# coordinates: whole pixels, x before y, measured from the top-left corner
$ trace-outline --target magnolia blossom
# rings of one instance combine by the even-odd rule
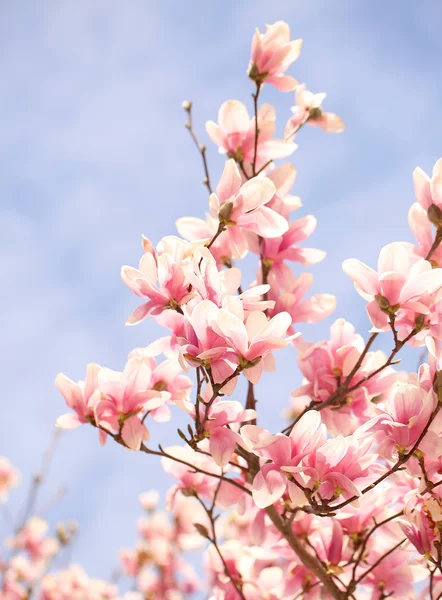
[[[32,560],[37,561],[41,561],[46,560],[54,556],[59,551],[59,544],[56,539],[46,536],[49,526],[45,520],[38,517],[32,517],[27,522],[20,530],[15,537],[8,541],[9,546],[14,549],[22,549],[26,551]]]
[[[99,388],[101,392],[101,397],[94,408],[96,423],[105,430],[111,432],[120,432],[124,443],[133,450],[138,450],[142,442],[149,438],[148,430],[139,417],[140,412],[155,409],[164,404],[166,399],[163,393],[151,389],[151,382],[152,372],[146,362],[134,357],[127,362],[123,372],[119,372],[106,368],[101,369],[99,375]]]
[[[14,467],[10,461],[6,457],[0,456],[0,502],[5,502],[7,499],[11,488],[17,486],[20,480],[20,476],[18,472]]]
[[[333,313],[336,307],[336,297],[330,294],[320,293],[304,299],[306,293],[313,283],[313,275],[310,273],[302,273],[297,279],[292,274],[283,280],[277,269],[273,274],[271,269],[268,278],[271,288],[269,294],[269,298],[275,301],[275,307],[269,311],[270,316],[284,311],[290,315],[293,324],[302,322],[311,323],[315,323]],[[284,285],[283,290],[279,289],[278,284]]]
[[[266,237],[277,237],[288,231],[288,223],[283,217],[265,205],[271,200],[275,192],[275,187],[272,181],[267,178],[261,177],[254,178],[243,184],[239,170],[234,160],[230,159],[226,163],[223,173],[215,193],[210,196],[209,204],[213,216],[218,216],[219,221],[226,230],[223,235],[227,236],[232,249],[232,255],[236,258],[241,258],[246,254],[248,247],[246,232],[251,232]]]
[[[410,208],[408,215],[408,222],[411,230],[419,245],[415,250],[416,254],[422,258],[425,258],[431,251],[431,256],[430,261],[433,266],[438,267],[442,266],[442,246],[439,245],[437,248],[433,249],[434,237],[435,237],[431,221],[428,218],[426,209],[420,203],[416,202]]]
[[[433,293],[442,287],[442,269],[438,268],[434,269],[428,261],[417,258],[413,252],[413,246],[404,242],[397,242],[385,246],[380,252],[377,272],[366,265],[355,259],[348,259],[343,262],[344,272],[352,278],[359,293],[365,300],[369,301],[367,308],[368,315],[375,329],[380,331],[387,330],[389,326],[389,320],[401,309],[412,310],[416,318],[430,312],[427,306],[421,301],[423,296]]]
[[[297,80],[284,73],[288,68],[299,56],[302,45],[302,40],[298,39],[294,41],[290,41],[290,30],[288,24],[282,21],[278,21],[272,25],[266,25],[266,31],[263,35],[257,28],[252,41],[251,56],[248,72],[250,78],[260,83],[269,83],[274,85],[278,89],[282,91],[291,91],[295,89],[298,84]]]
[[[251,409],[245,410],[239,401],[219,401],[214,403],[199,417],[204,419],[204,429],[209,438],[209,450],[214,460],[219,466],[224,467],[230,460],[237,444],[243,447],[243,442],[241,436],[233,428],[235,424],[243,423],[251,420],[256,417],[256,411]],[[209,396],[212,386],[208,386]]]
[[[229,156],[239,163],[245,163],[248,171],[247,165],[255,164],[255,168],[259,170],[264,165],[274,160],[285,158],[292,154],[297,148],[296,144],[283,140],[273,139],[276,127],[276,114],[272,105],[264,104],[258,109],[258,127],[259,133],[255,157],[255,146],[256,128],[255,117],[250,119],[247,109],[241,102],[234,100],[229,100],[222,105],[218,114],[218,124],[212,121],[206,122],[206,131],[213,142],[218,145],[220,152]]]
[[[56,376],[55,383],[64,398],[66,403],[75,413],[67,413],[59,417],[56,422],[56,426],[65,429],[72,429],[77,427],[82,424],[91,423],[95,424],[95,407],[101,396],[101,392],[98,387],[98,374],[101,368],[98,364],[90,363],[87,368],[85,382],[81,381],[76,384],[70,379],[61,373]],[[104,444],[106,440],[106,433],[100,430],[99,435],[100,443]]]
[[[342,319],[337,319],[330,328],[330,339],[319,343],[297,342],[299,351],[298,364],[304,378],[303,385],[295,390],[292,394],[293,399],[292,408],[294,412],[301,410],[303,404],[313,401],[319,403],[327,401],[347,379],[360,359],[365,347],[363,338],[357,334],[352,324]],[[369,401],[389,390],[396,377],[392,369],[387,367],[372,377],[372,373],[385,363],[386,357],[382,351],[366,353],[357,372],[353,374],[348,383],[348,388],[352,391],[346,392],[344,397],[339,399],[339,411],[334,404],[322,411],[324,421],[332,432],[349,434],[362,422],[373,415]]]
[[[289,224],[289,230],[282,236],[269,239],[263,239],[261,243],[257,242],[254,248],[249,242],[250,249],[260,255],[261,259],[258,268],[258,280],[261,281],[263,268],[264,268],[274,288],[279,289],[287,289],[287,282],[295,280],[292,272],[286,261],[298,262],[304,266],[308,266],[320,262],[324,258],[326,253],[320,250],[309,248],[303,248],[298,245],[309,237],[315,229],[316,225],[316,220],[312,215],[308,215],[300,219]]]
[[[437,225],[438,221],[442,215],[439,214],[442,208],[442,157],[434,165],[431,179],[419,166],[413,171],[413,176],[416,198],[419,203],[427,212],[429,219]]]
[[[206,245],[212,240],[214,240],[210,248],[210,252],[219,268],[225,265],[231,264],[233,256],[228,236],[222,235],[216,236],[219,225],[219,220],[210,214],[206,214],[205,220],[195,217],[181,217],[176,222],[176,226],[179,233],[184,239],[193,242],[199,240]]]
[[[311,126],[316,126],[322,129],[328,133],[339,133],[345,130],[345,126],[343,120],[334,113],[323,112],[322,107],[322,103],[326,97],[326,93],[313,93],[307,90],[305,84],[297,86],[296,93],[296,104],[291,109],[293,115],[288,121],[285,128],[285,139],[293,139],[300,127],[306,123]]]
[[[135,325],[145,319],[149,314],[157,315],[166,309],[180,310],[181,306],[185,305],[194,295],[189,289],[188,275],[189,271],[189,264],[187,260],[185,243],[177,238],[163,248],[160,246],[156,252],[149,241],[143,238],[143,245],[145,252],[140,261],[138,269],[124,265],[121,270],[121,276],[124,282],[137,296],[148,299],[148,301],[137,308],[127,320],[127,325]]]
[[[294,196],[289,193],[295,182],[297,172],[294,166],[289,163],[285,163],[273,169],[266,170],[266,177],[270,179],[275,185],[275,193],[272,199],[268,202],[267,206],[280,214],[288,220],[291,212],[296,210],[302,206],[301,200],[298,196]]]
[[[375,434],[379,441],[378,452],[390,460],[395,454],[403,455],[412,449],[418,441],[425,428],[427,427],[437,403],[435,395],[432,390],[425,392],[416,385],[406,382],[398,382],[393,388],[387,400],[379,409],[380,414],[370,422],[366,424],[367,430]],[[433,423],[419,444],[419,449],[426,454],[434,458],[442,457],[442,439],[439,431],[434,430],[435,423]]]
[[[119,596],[117,587],[101,580],[89,578],[82,568],[77,565],[72,565],[67,569],[54,574],[49,574],[45,576],[41,584],[40,594],[37,600],[97,600],[101,599],[112,600],[119,600]]]
[[[327,440],[327,433],[318,413],[310,412],[302,417],[293,428],[289,436],[279,434],[272,436],[259,428],[243,427],[241,433],[253,452],[270,461],[262,466],[253,483],[253,497],[257,506],[264,508],[279,499],[287,490],[293,503],[299,507],[306,503],[306,493],[311,493],[311,497],[317,497],[330,502],[342,496],[346,499],[360,496],[360,490],[377,478],[382,469],[376,462],[378,455],[371,450],[372,442],[358,437],[357,432],[352,436],[340,436]]]

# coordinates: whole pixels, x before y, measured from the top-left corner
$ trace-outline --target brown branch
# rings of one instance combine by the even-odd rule
[[[406,541],[407,541],[407,538],[404,538],[404,539],[397,543],[397,544],[384,554],[368,569],[355,581],[356,585],[358,584],[378,566],[386,557],[392,553],[397,549]]]
[[[442,407],[439,401],[432,413],[429,420],[410,451],[405,454],[400,456],[392,468],[388,470],[371,484],[366,487],[361,491],[361,496],[373,489],[383,481],[399,470],[415,453],[424,437],[427,433],[431,424]],[[337,505],[328,507],[324,512],[325,507],[321,507],[323,514],[327,514],[332,511],[336,511],[353,502],[359,498],[359,496],[353,496]]]
[[[351,381],[361,366],[371,347],[378,334],[375,332],[369,338],[358,360],[342,384],[330,395],[328,399],[323,402],[312,401],[294,420],[291,424],[282,431],[282,433],[290,434],[293,428],[303,415],[312,410],[321,411],[331,405],[339,402],[345,394],[358,388],[365,381],[370,378],[371,378],[372,374],[363,379],[352,387],[349,387]],[[387,360],[380,370],[382,370],[391,363]]]
[[[436,235],[432,245],[429,251],[425,257],[425,260],[430,260],[433,254],[439,246],[442,241],[442,229],[437,229]]]
[[[55,454],[60,439],[63,431],[59,429],[55,429],[52,435],[51,440],[44,454],[39,472],[33,476],[26,503],[23,509],[19,525],[15,528],[17,533],[24,527],[27,521],[32,514],[36,507],[38,496],[41,488],[47,478],[50,466]]]
[[[196,493],[195,496],[205,511],[209,519],[211,527],[211,533],[204,531],[205,528],[197,528],[198,532],[213,545],[223,565],[224,573],[230,580],[235,589],[242,600],[246,600],[242,590],[242,582],[236,580],[233,576],[221,551],[217,538],[215,522],[217,517],[214,514],[214,509],[216,498],[216,496],[220,486],[218,484],[211,507],[209,509],[200,497]]]
[[[359,565],[363,559],[366,548],[369,540],[376,530],[386,524],[403,515],[403,510],[395,514],[394,514],[380,522],[375,524],[369,531],[366,535],[363,541],[353,568],[351,581],[348,586],[350,592],[356,584],[356,571]]]
[[[331,596],[337,600],[345,600],[346,594],[339,589],[334,581],[322,564],[311,554],[307,550],[293,532],[291,525],[282,517],[273,505],[265,509],[269,517],[274,525],[287,541],[290,546],[301,561],[322,583]]]
[[[214,193],[213,192],[211,185],[206,152],[207,149],[205,145],[200,144],[196,135],[193,128],[192,113],[192,102],[184,102],[183,105],[184,110],[188,113],[188,120],[185,124],[186,130],[187,128],[200,154],[202,159],[205,176],[203,183],[207,188],[210,194]]]
[[[251,409],[255,410],[256,408],[256,400],[254,392],[254,386],[249,380],[248,383],[248,388],[245,408],[247,409]],[[248,422],[251,424],[255,425],[257,424],[257,420],[256,418]]]
[[[257,176],[256,167],[257,156],[258,144],[259,131],[258,116],[258,100],[261,89],[262,83],[256,80],[256,90],[254,94],[252,94],[254,104],[255,122],[255,128],[254,151],[254,156],[252,166],[252,170],[253,176]]]
[[[209,250],[213,244],[220,235],[225,231],[226,227],[224,223],[220,222],[218,226],[218,227],[217,231],[213,237],[208,243],[206,246]]]

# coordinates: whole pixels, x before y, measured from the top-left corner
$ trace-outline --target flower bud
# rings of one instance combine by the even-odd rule
[[[192,106],[192,102],[186,100],[182,102],[182,107],[185,111],[189,112],[191,110]]]
[[[207,528],[203,525],[198,523],[194,523],[194,526],[198,532],[201,536],[207,539],[210,539],[210,536]]]
[[[437,205],[433,204],[431,204],[428,209],[427,211],[427,215],[430,222],[438,228],[442,228],[442,211]]]
[[[228,223],[232,214],[233,210],[233,203],[230,201],[226,201],[228,202],[223,203],[220,208],[218,214],[219,221],[222,223]]]
[[[309,110],[309,120],[317,120],[321,118],[322,116],[322,111],[320,107],[315,107]]]

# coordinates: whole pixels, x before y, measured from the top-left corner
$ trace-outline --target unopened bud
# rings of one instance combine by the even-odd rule
[[[317,120],[321,118],[322,116],[322,111],[320,107],[315,107],[309,110],[309,120]]]
[[[418,314],[415,319],[415,329],[418,331],[420,331],[425,328],[426,325],[425,320],[425,315],[421,314]]]
[[[375,299],[379,307],[382,311],[387,311],[390,305],[388,299],[381,295],[377,294],[376,296],[375,294]]]
[[[68,545],[70,542],[70,537],[63,523],[58,523],[56,526],[56,531],[57,537],[61,545]]]
[[[230,220],[231,215],[232,217],[233,207],[233,203],[230,201],[226,201],[228,202],[223,203],[220,208],[218,214],[219,221],[222,223],[228,223]]]
[[[435,374],[433,384],[433,389],[436,394],[437,394],[439,402],[440,401],[442,401],[442,371],[438,370]]]
[[[395,313],[399,310],[400,306],[399,304],[394,305],[390,305],[390,304],[387,298],[381,295],[377,294],[376,296],[375,294],[375,299],[381,311],[388,315],[395,315]]]
[[[185,111],[189,112],[191,110],[192,106],[192,102],[186,100],[182,102],[182,107]]]
[[[433,204],[431,204],[428,209],[427,211],[427,215],[430,222],[438,228],[442,228],[442,211],[437,205]]]
[[[194,526],[198,532],[201,536],[207,539],[210,539],[210,537],[208,529],[203,525],[198,523],[194,523]]]

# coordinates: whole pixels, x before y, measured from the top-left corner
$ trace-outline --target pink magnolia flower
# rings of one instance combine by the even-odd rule
[[[235,314],[225,309],[220,309],[212,325],[214,329],[233,351],[240,367],[244,370],[244,374],[251,383],[258,383],[261,375],[266,368],[266,359],[273,351],[285,347],[294,338],[285,338],[287,331],[291,324],[291,319],[289,313],[281,312],[269,320],[262,311],[253,311],[246,314]]]
[[[251,232],[266,237],[277,237],[288,231],[288,223],[283,217],[265,205],[271,200],[275,192],[275,187],[272,181],[264,177],[256,177],[242,184],[242,179],[234,159],[229,159],[226,164],[216,192],[210,196],[209,204],[213,216],[217,216],[226,229],[224,235],[229,238],[229,242],[232,248],[232,255],[236,258],[242,258],[247,253],[248,247],[246,232]]]
[[[0,583],[0,600],[27,600],[28,596],[28,591],[25,586],[15,579],[13,573],[8,572],[4,574]]]
[[[138,269],[128,266],[123,266],[121,270],[121,276],[125,284],[138,296],[142,298],[147,298],[147,302],[139,306],[129,317],[126,324],[131,325],[137,324],[143,320],[149,315],[157,315],[166,309],[180,310],[194,295],[189,289],[188,273],[190,269],[186,263],[186,249],[185,242],[176,238],[170,243],[166,242],[163,247],[159,244],[159,249],[156,253],[151,243],[143,237],[143,244],[145,252],[140,261]]]
[[[418,243],[419,247],[415,249],[416,254],[422,258],[426,257],[432,248],[434,240],[434,233],[432,225],[428,218],[426,210],[420,203],[416,202],[410,208],[408,216],[408,221],[410,228]],[[435,267],[440,267],[442,264],[442,247],[440,244],[436,249],[432,251],[430,262]]]
[[[326,93],[319,93],[315,94],[307,90],[305,84],[297,86],[296,93],[296,105],[291,108],[293,115],[288,121],[285,128],[285,139],[289,139],[293,138],[302,125],[306,123],[311,126],[316,126],[328,133],[339,133],[345,130],[345,126],[343,120],[334,113],[322,112],[322,103],[326,97]]]
[[[408,309],[414,311],[416,317],[429,312],[427,306],[421,302],[422,296],[433,293],[442,287],[442,269],[433,269],[430,263],[426,260],[417,258],[412,245],[404,242],[396,242],[386,246],[381,250],[378,262],[378,273],[356,259],[348,259],[343,262],[343,271],[353,279],[357,291],[364,299],[369,301],[367,308],[368,315],[375,329],[380,331],[389,329],[389,317],[396,314],[399,309]]]
[[[321,419],[319,413],[311,411],[306,414],[296,423],[289,436],[281,434],[271,435],[265,430],[259,427],[251,425],[242,426],[240,433],[249,450],[268,462],[262,466],[260,470],[254,478],[252,491],[255,504],[260,508],[265,508],[277,502],[287,490],[295,506],[306,504],[306,498],[302,491],[286,476],[289,469],[300,464],[305,455],[315,452],[326,440],[326,431],[325,426],[321,424]]]
[[[118,600],[119,596],[117,588],[113,585],[101,580],[89,578],[82,568],[77,565],[70,565],[67,569],[54,573],[50,573],[45,576],[41,583],[40,593],[38,600],[104,600]]]
[[[149,437],[147,428],[140,420],[138,413],[155,409],[164,404],[166,399],[164,394],[158,394],[158,390],[152,389],[152,370],[144,360],[140,360],[136,357],[132,357],[127,363],[122,373],[103,367],[99,372],[98,381],[101,397],[94,407],[95,419],[97,425],[110,432],[121,432],[121,436],[127,447],[133,450],[139,450],[141,443]]]
[[[292,473],[299,483],[313,492],[313,497],[330,502],[341,497],[347,499],[360,496],[362,489],[373,482],[384,469],[376,463],[379,454],[372,452],[372,440],[359,438],[356,431],[353,435],[345,437],[340,435],[328,440],[320,447],[303,458],[302,464],[298,467],[284,467],[287,471]]]
[[[176,222],[176,226],[179,233],[184,239],[191,242],[200,241],[207,245],[211,240],[215,238],[219,225],[219,220],[211,215],[207,213],[205,220],[194,217],[185,217],[179,218]],[[216,261],[217,266],[220,268],[231,264],[233,256],[228,236],[220,235],[215,239],[210,248],[210,252]]]
[[[285,163],[273,169],[266,170],[266,177],[270,179],[275,185],[275,193],[272,199],[268,202],[267,206],[280,214],[288,220],[291,212],[296,210],[302,206],[301,200],[298,196],[294,196],[289,193],[294,184],[296,177],[296,169],[291,163]]]
[[[186,310],[185,330],[182,338],[178,338],[181,346],[180,353],[180,358],[183,368],[187,368],[187,363],[197,367],[203,365],[210,367],[214,383],[221,383],[233,374],[237,365],[236,357],[224,336],[214,329],[213,325],[220,309],[211,300],[204,300],[195,306],[190,314]]]
[[[405,454],[413,448],[428,423],[437,403],[436,397],[432,390],[425,392],[416,385],[409,383],[397,383],[393,388],[382,408],[379,407],[380,414],[365,425],[367,432],[375,435],[379,440],[378,452],[383,456],[390,459],[397,453],[400,455]],[[437,458],[442,456],[442,439],[439,431],[434,431],[434,421],[425,436],[419,444],[419,449],[430,457]]]
[[[304,241],[312,234],[316,227],[316,219],[311,215],[309,215],[289,224],[289,230],[281,236],[269,239],[263,239],[261,245],[257,244],[255,248],[249,245],[250,249],[261,256],[261,260],[269,274],[271,273],[271,283],[279,289],[284,289],[287,285],[287,281],[294,281],[294,277],[290,267],[283,261],[294,261],[306,266],[318,263],[324,258],[326,253],[320,250],[309,248],[302,248],[298,244]],[[258,268],[258,281],[262,276],[262,265],[260,264]]]
[[[8,545],[14,549],[21,549],[25,550],[33,561],[39,561],[46,560],[54,556],[59,550],[59,544],[56,539],[45,536],[48,530],[48,523],[44,520],[38,517],[32,517],[17,534],[16,536],[8,541]]]
[[[157,507],[159,500],[159,492],[156,490],[150,490],[140,494],[139,499],[141,505],[144,510],[149,511],[153,511]]]
[[[206,131],[213,142],[219,146],[220,153],[226,154],[240,163],[253,164],[255,157],[255,135],[256,131],[255,118],[250,119],[247,109],[241,102],[234,100],[229,100],[220,107],[218,115],[218,124],[212,121],[206,122]],[[268,104],[263,104],[258,111],[258,123],[259,133],[256,154],[256,167],[258,171],[262,166],[270,161],[285,158],[292,154],[297,148],[296,144],[283,140],[273,139],[276,127],[276,116],[274,108]]]
[[[158,407],[149,409],[149,416],[159,422],[164,422],[170,420],[171,416],[169,405],[175,405],[184,410],[188,410],[189,401],[192,384],[191,380],[182,373],[183,369],[178,360],[178,352],[165,351],[166,355],[168,359],[158,364],[153,356],[158,356],[159,353],[151,345],[145,348],[138,348],[132,351],[128,356],[128,360],[134,358],[141,362],[145,362],[147,367],[151,370],[150,386],[151,392],[151,399],[158,398]]]
[[[95,424],[95,414],[94,410],[97,403],[101,397],[101,392],[98,387],[98,375],[101,368],[98,364],[90,363],[87,368],[85,382],[81,381],[76,384],[70,379],[61,373],[56,376],[55,383],[64,398],[66,403],[75,413],[67,413],[59,417],[56,422],[56,426],[63,429],[72,429],[77,427],[82,424],[91,423]],[[105,432],[101,431],[99,433],[100,444],[104,444],[107,436]]]
[[[315,535],[311,536],[312,542],[320,559],[327,564],[329,570],[336,574],[340,574],[345,570],[338,565],[344,560],[346,545],[344,539],[343,530],[341,524],[336,518],[331,519],[322,519],[321,526],[317,530]],[[352,558],[350,554],[348,558]]]
[[[168,502],[170,506],[173,506],[176,494],[180,491],[190,495],[195,492],[202,497],[210,498],[212,496],[217,484],[217,480],[209,475],[192,470],[188,465],[175,461],[170,458],[161,458],[162,468],[179,482],[168,491]],[[188,446],[183,447],[179,446],[174,446],[166,449],[167,454],[173,457],[175,456],[209,473],[214,473],[219,474],[219,469],[216,465],[211,457],[204,454],[198,453]]]
[[[204,428],[209,438],[209,451],[217,465],[224,467],[230,460],[237,444],[243,446],[244,444],[240,435],[231,427],[240,423],[249,421],[255,418],[256,414],[255,410],[245,409],[238,401],[217,401],[210,406]],[[201,411],[201,418],[205,417],[205,411]],[[208,385],[209,397],[212,388]]]
[[[416,199],[427,212],[432,205],[442,210],[442,157],[434,165],[431,179],[419,166],[414,170],[413,175]],[[432,216],[430,211],[429,218]]]
[[[299,56],[302,45],[302,39],[290,41],[290,30],[288,24],[282,21],[278,21],[272,25],[266,25],[266,32],[262,35],[257,28],[252,41],[251,56],[248,72],[250,78],[260,83],[268,83],[273,85],[278,89],[282,91],[292,91],[297,87],[298,83],[293,77],[285,74],[285,72],[288,68]]]
[[[0,456],[0,502],[4,502],[7,500],[10,489],[18,485],[20,481],[20,476],[19,472],[15,469],[10,461],[6,457]]]
[[[390,541],[378,535],[376,547],[372,549],[367,559],[367,563],[374,566],[373,570],[365,577],[363,582],[365,586],[372,590],[371,599],[376,600],[387,597],[397,598],[403,600],[414,600],[416,597],[416,592],[414,586],[413,562],[409,552],[399,548],[382,558],[395,545]],[[366,569],[365,564],[361,569],[362,573]]]
[[[275,301],[275,307],[269,311],[269,315],[274,315],[282,312],[286,312],[290,315],[293,324],[302,322],[311,323],[315,323],[324,318],[328,317],[336,309],[336,297],[330,294],[316,294],[306,299],[302,299],[313,283],[313,275],[305,272],[300,274],[299,278],[295,278],[292,272],[284,271],[286,276],[283,281],[277,269],[273,274],[271,268],[268,278],[269,283],[271,287],[268,298]],[[280,290],[279,285],[284,285],[284,289]]]
[[[365,345],[363,338],[357,334],[353,325],[343,319],[337,319],[330,328],[330,340],[316,343],[299,343],[298,365],[304,377],[303,385],[292,392],[294,410],[302,410],[302,400],[306,404],[312,400],[319,403],[327,400],[349,376],[364,351]],[[349,388],[358,387],[347,393],[338,412],[333,405],[322,411],[323,420],[332,432],[348,434],[355,430],[357,426],[372,415],[370,400],[389,390],[396,376],[392,369],[385,369],[364,382],[365,378],[385,363],[386,358],[383,352],[368,352],[357,371],[349,381]]]

